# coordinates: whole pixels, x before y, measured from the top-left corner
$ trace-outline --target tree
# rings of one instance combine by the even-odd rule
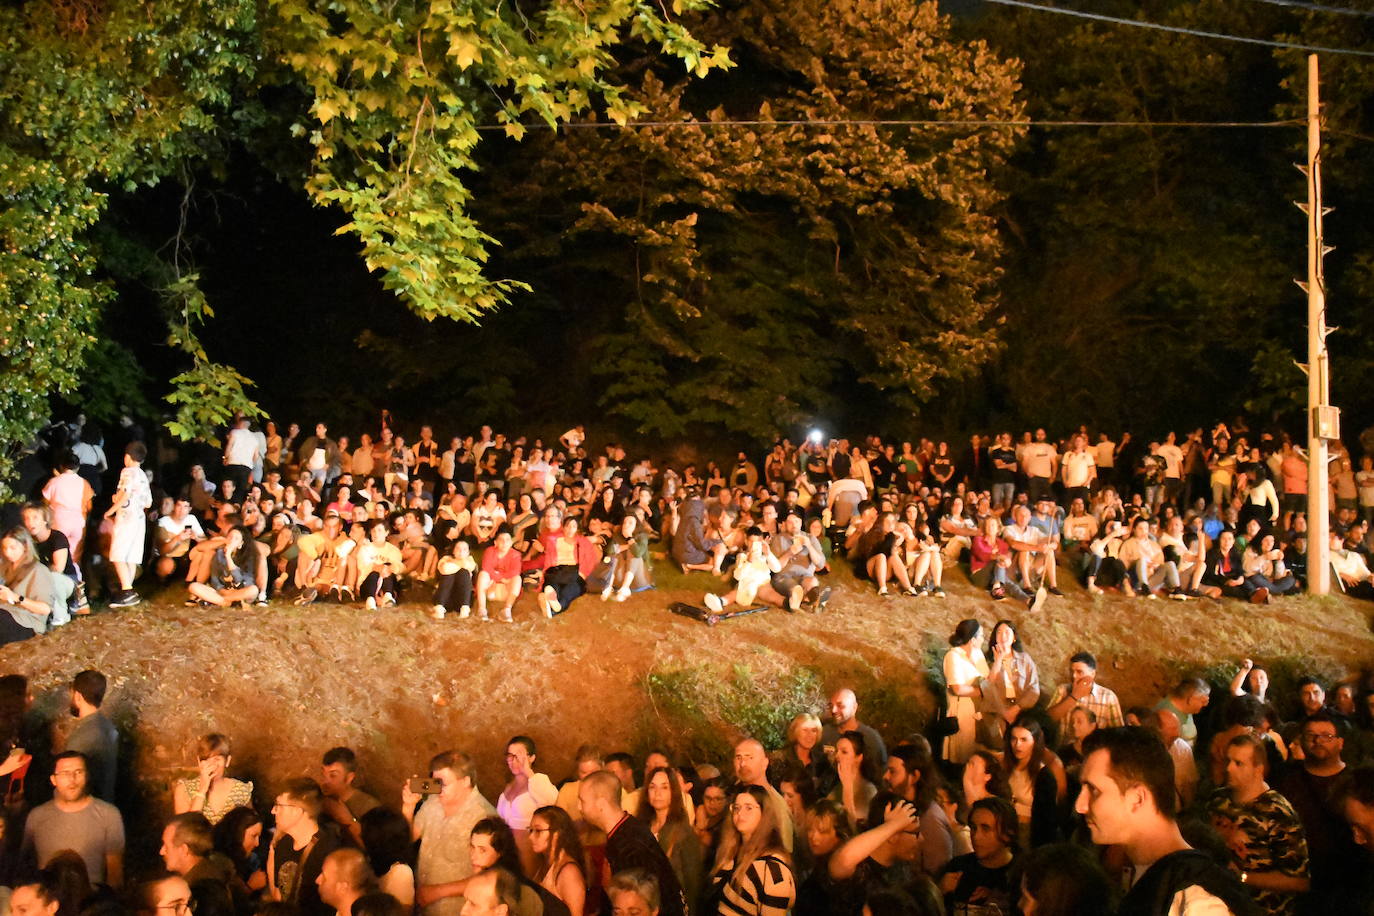
[[[1017,68],[978,42],[954,42],[934,3],[846,0],[818,5],[790,0],[733,5],[692,28],[745,62],[735,80],[722,76],[702,85],[699,94],[725,100],[711,107],[694,98],[694,86],[647,67],[633,95],[651,122],[672,125],[619,132],[572,131],[549,149],[538,176],[556,176],[560,187],[544,201],[574,200],[573,233],[598,253],[583,256],[618,311],[593,338],[588,366],[601,381],[601,405],[649,431],[671,436],[708,426],[761,437],[835,407],[846,388],[906,409],[928,401],[944,386],[970,378],[999,347],[995,310],[1000,246],[991,211],[1003,199],[998,175],[1020,132],[1014,127],[887,127],[864,122],[897,119],[1008,121],[1018,118]]]
[[[339,230],[358,236],[367,265],[423,317],[473,320],[504,302],[518,283],[482,275],[490,240],[468,215],[470,195],[464,183],[483,124],[494,116],[515,137],[527,116],[553,124],[597,109],[623,121],[639,110],[606,75],[614,47],[626,41],[677,58],[695,75],[729,64],[724,51],[697,42],[675,18],[704,5],[704,0],[674,0],[671,14],[651,0],[555,0],[539,4],[421,0],[190,0],[174,3],[125,0],[30,1],[0,6],[0,238],[0,442],[0,479],[6,479],[18,448],[40,427],[50,396],[77,388],[101,308],[113,294],[89,239],[108,204],[110,188],[151,185],[189,168],[222,159],[226,146],[285,121],[313,147],[308,172],[297,179],[319,204],[341,207],[349,219]],[[196,287],[194,265],[173,262],[168,284],[169,344],[183,351],[189,366],[173,380],[174,434],[207,437],[234,410],[253,411],[246,378],[208,358],[197,334],[211,307]]]

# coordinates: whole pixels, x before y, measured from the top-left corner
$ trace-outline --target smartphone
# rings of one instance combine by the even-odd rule
[[[411,777],[408,782],[409,791],[415,794],[422,795],[436,795],[440,793],[442,786],[439,780],[425,777]]]

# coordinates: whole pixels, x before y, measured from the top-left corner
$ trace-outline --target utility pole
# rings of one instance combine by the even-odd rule
[[[1331,586],[1328,466],[1328,440],[1339,439],[1339,410],[1329,405],[1329,368],[1326,344],[1325,297],[1323,257],[1330,250],[1324,246],[1322,224],[1325,211],[1321,199],[1320,150],[1321,138],[1318,59],[1316,53],[1308,56],[1307,128],[1308,132],[1306,175],[1308,187],[1307,205],[1298,205],[1307,214],[1308,234],[1307,281],[1301,285],[1307,293],[1308,317],[1308,502],[1307,506],[1308,540],[1307,554],[1308,592],[1312,595],[1328,595]]]

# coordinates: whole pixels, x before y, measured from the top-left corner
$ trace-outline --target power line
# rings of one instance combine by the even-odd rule
[[[1252,2],[1261,2],[1279,6],[1303,9],[1318,12],[1361,17],[1374,17],[1374,10],[1362,10],[1345,7],[1332,6],[1300,0],[1252,0]]]
[[[1134,20],[1026,2],[1022,0],[988,0],[988,2],[1128,26],[1257,45],[1313,52],[1369,57],[1374,57],[1374,51],[1336,48],[1231,35],[1162,24],[1140,20]]]
[[[951,127],[966,128],[999,127],[1052,128],[1070,127],[1093,128],[1176,128],[1195,129],[1218,128],[1280,128],[1303,124],[1301,119],[1255,122],[1233,121],[1185,121],[1061,120],[1057,121],[973,119],[827,119],[766,120],[733,119],[729,120],[633,121],[623,125],[613,122],[570,122],[551,125],[545,122],[522,123],[524,129],[580,129],[603,130],[760,127],[818,127],[827,128],[865,126],[880,127]],[[506,125],[481,125],[478,131],[506,131]]]

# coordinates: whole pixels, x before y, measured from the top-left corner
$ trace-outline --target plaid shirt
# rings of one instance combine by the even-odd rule
[[[1075,701],[1077,706],[1088,709],[1096,715],[1096,724],[1099,729],[1125,725],[1119,700],[1114,692],[1099,683],[1095,682],[1089,695]],[[1051,709],[1069,696],[1070,685],[1059,685],[1049,704]],[[1060,718],[1061,726],[1068,722],[1068,714]]]

